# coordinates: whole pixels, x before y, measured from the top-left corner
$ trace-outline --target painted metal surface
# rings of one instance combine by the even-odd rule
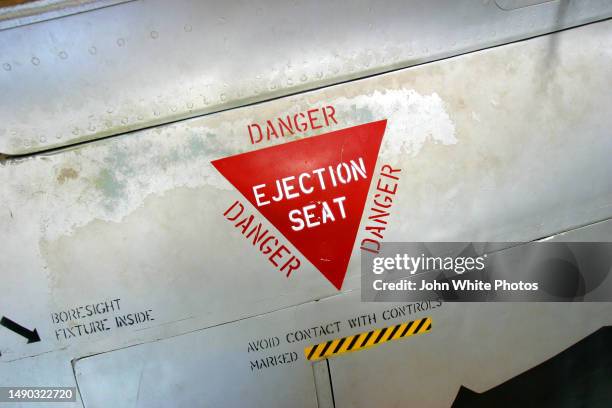
[[[36,0],[38,1],[21,2],[17,2],[18,4],[8,7],[2,7],[0,10],[0,30],[18,27],[22,26],[89,11],[133,0]]]
[[[611,17],[612,3],[606,0],[554,1],[505,11],[494,1],[458,0],[312,3],[308,1],[204,2],[197,0],[166,1],[151,0],[132,2],[25,26],[0,31],[0,84],[2,103],[0,114],[0,153],[14,155],[44,150],[209,113],[386,71],[401,68]]]
[[[450,407],[461,385],[478,392],[485,391],[529,369],[565,349],[602,326],[611,324],[610,303],[572,304],[553,303],[547,304],[481,304],[477,303],[461,305],[446,303],[439,312],[432,312],[437,316],[435,328],[429,335],[432,339],[412,346],[408,344],[393,344],[394,350],[375,350],[371,353],[355,353],[354,358],[330,359],[330,365],[337,408],[354,407],[370,407],[384,401],[383,406],[401,406],[409,402],[419,401],[415,405],[421,407]],[[553,236],[551,239],[578,242],[612,242],[612,219]]]
[[[359,301],[359,292],[352,292],[224,326],[82,359],[75,362],[75,371],[86,407],[163,407],[168,406],[187,407],[196,405],[238,407],[317,407],[312,365],[299,354],[308,341],[288,343],[293,332],[328,322],[339,321],[343,336],[364,331],[349,326],[348,320],[360,316],[376,316],[376,321],[367,330],[403,322],[394,312],[406,305],[364,303]],[[612,323],[609,304],[472,304],[447,304],[425,311],[415,311],[413,303],[409,319],[432,316],[436,328],[427,334],[336,357],[329,360],[335,407],[409,406],[428,407],[450,407],[461,385],[480,391],[492,387],[558,353],[599,328]],[[253,362],[284,353],[295,353],[298,357],[296,361],[260,369],[251,369]],[[280,346],[256,352],[248,352],[248,342],[278,336]],[[332,340],[337,334],[331,334],[312,341]]]
[[[12,333],[0,332],[0,384],[56,383],[65,387],[78,383],[86,406],[183,406],[222,401],[238,406],[241,395],[251,395],[256,406],[285,406],[289,399],[305,406],[317,406],[313,370],[303,360],[252,376],[248,343],[252,340],[387,308],[359,303],[359,255],[355,248],[341,293],[308,264],[290,279],[271,268],[266,259],[250,247],[222,214],[240,195],[214,168],[210,161],[263,147],[250,142],[246,125],[324,105],[334,105],[339,122],[328,129],[266,142],[267,146],[382,119],[389,121],[378,160],[403,169],[393,219],[384,239],[410,241],[530,241],[612,217],[612,163],[609,159],[612,98],[608,91],[612,75],[611,20],[575,29],[307,93],[81,145],[69,149],[4,162],[0,168],[1,201],[0,206],[0,264],[4,265],[1,313],[38,329],[44,341],[28,345]],[[610,305],[444,305],[430,313],[437,327],[426,336],[382,346],[332,363],[336,406],[372,406],[373,399],[393,403],[417,395],[432,406],[444,406],[461,383],[482,390],[545,359],[609,321]],[[125,319],[122,327],[72,337],[53,319],[67,311],[102,302],[100,317]],[[539,324],[541,331],[529,330],[519,339],[508,332],[507,353],[499,357],[499,330]],[[368,364],[382,373],[368,385],[358,378]],[[396,356],[402,355],[417,359],[422,375]],[[448,358],[462,358],[452,370],[443,370]],[[477,374],[475,361],[485,366],[487,381]],[[449,347],[448,338],[458,338],[464,349]],[[128,324],[128,316],[140,313],[143,322]],[[225,375],[235,379],[236,389],[226,388]],[[440,384],[444,387],[433,395],[425,391]],[[495,365],[494,354],[508,364]],[[516,349],[531,350],[517,358]],[[70,322],[87,324],[90,317]],[[169,380],[160,384],[160,371]]]

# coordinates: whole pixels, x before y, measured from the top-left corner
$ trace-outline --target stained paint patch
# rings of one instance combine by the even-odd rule
[[[57,177],[57,182],[58,180],[59,184],[63,184],[68,180],[73,180],[77,178],[78,178],[78,173],[75,169],[71,168],[62,168],[59,173]]]
[[[94,180],[94,185],[102,192],[103,196],[102,203],[107,209],[111,210],[116,206],[118,201],[125,195],[126,185],[124,181],[119,180],[113,170],[104,168],[100,171],[98,176]]]

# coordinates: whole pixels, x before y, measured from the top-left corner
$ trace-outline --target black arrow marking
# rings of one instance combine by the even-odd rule
[[[31,331],[24,327],[9,319],[4,317],[0,320],[0,324],[6,328],[27,339],[28,339],[28,344],[37,342],[42,341],[36,329]]]

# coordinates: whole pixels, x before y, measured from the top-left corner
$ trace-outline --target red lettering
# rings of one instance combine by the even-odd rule
[[[252,124],[247,126],[249,133],[250,139],[252,144],[256,144],[262,141],[263,139],[263,134],[261,128],[258,124]],[[259,137],[256,141],[253,134],[252,131],[253,128],[257,129],[257,130]]]
[[[338,123],[334,115],[335,115],[336,112],[334,107],[330,105],[331,106],[326,106],[322,109],[323,111],[324,116],[327,127],[330,124],[329,119],[333,120],[335,124],[339,124]],[[328,111],[329,109],[329,113],[328,115]]]
[[[226,219],[256,248],[268,259],[271,264],[289,277],[292,272],[298,269],[302,264],[299,258],[292,254],[290,249],[266,229],[262,230],[263,227],[261,222],[257,222],[255,214],[247,214],[243,215],[245,208],[241,202],[235,201],[223,214]]]
[[[267,120],[261,124],[253,123],[247,126],[249,137],[251,144],[257,144],[265,140],[269,141],[277,138],[294,135],[296,133],[303,133],[312,130],[317,130],[327,126],[328,127],[339,123],[335,117],[336,111],[333,106],[329,105],[319,108],[313,108],[303,112],[298,112],[292,115],[288,115]],[[262,127],[265,126],[265,133]]]
[[[313,130],[322,128],[324,126],[320,125],[315,125],[315,124],[319,119],[317,116],[313,117],[314,112],[315,113],[317,113],[320,111],[317,109],[312,109],[307,111],[308,117],[310,124],[310,125]]]

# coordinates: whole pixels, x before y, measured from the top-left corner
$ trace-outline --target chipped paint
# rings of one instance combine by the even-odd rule
[[[438,143],[445,145],[452,145],[457,143],[455,127],[440,96],[435,91],[429,95],[422,95],[412,89],[401,89],[378,90],[366,95],[362,95],[352,98],[340,98],[334,101],[335,105],[339,107],[339,111],[348,113],[352,110],[356,115],[357,120],[365,122],[381,119],[387,119],[388,123],[381,151],[381,159],[388,160],[392,158],[394,162],[400,161],[407,156],[412,157],[416,156],[427,142]]]

